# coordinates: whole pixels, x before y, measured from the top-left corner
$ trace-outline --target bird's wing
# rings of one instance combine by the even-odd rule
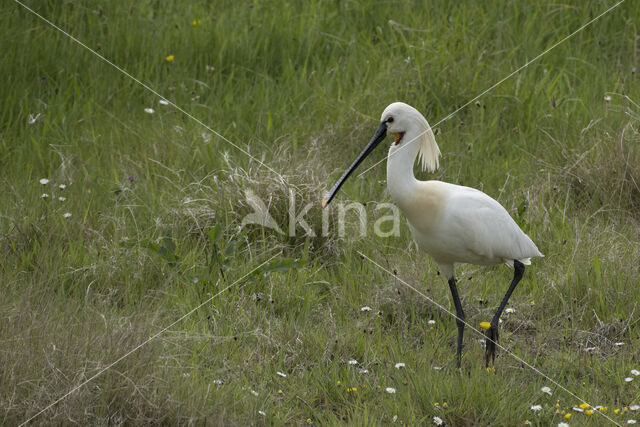
[[[472,188],[458,186],[450,196],[446,209],[444,219],[451,235],[460,240],[467,250],[479,257],[496,262],[500,260],[508,262],[516,259],[528,262],[528,258],[542,255],[534,243],[518,226],[503,206],[491,197],[480,191]]]

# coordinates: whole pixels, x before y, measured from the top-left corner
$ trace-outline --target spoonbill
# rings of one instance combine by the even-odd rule
[[[522,278],[526,266],[531,263],[530,258],[544,256],[529,237],[523,232],[501,204],[480,190],[435,180],[421,181],[416,179],[413,172],[413,166],[418,155],[423,170],[434,171],[438,168],[440,152],[433,133],[425,117],[413,107],[400,101],[389,105],[382,113],[380,125],[367,146],[334,186],[322,202],[323,208],[329,204],[345,181],[358,166],[389,133],[395,134],[395,140],[389,150],[387,161],[387,184],[390,195],[406,217],[411,233],[419,248],[432,257],[448,282],[456,312],[456,321],[458,332],[456,360],[460,368],[465,321],[465,315],[458,292],[454,271],[455,263],[465,263],[490,266],[505,263],[515,268],[513,278],[491,321],[480,323],[486,333],[485,362],[488,367],[490,360],[495,363],[495,349],[498,338],[498,325],[500,317],[513,291]]]

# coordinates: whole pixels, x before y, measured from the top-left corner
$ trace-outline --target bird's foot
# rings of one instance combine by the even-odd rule
[[[495,357],[496,345],[498,342],[499,335],[497,322],[492,322],[489,327],[485,331],[486,344],[485,351],[485,358],[486,366],[488,369],[490,358],[492,363],[496,362],[495,361]]]

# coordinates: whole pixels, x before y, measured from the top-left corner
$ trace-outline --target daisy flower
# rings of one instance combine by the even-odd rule
[[[396,389],[391,387],[387,387],[385,390],[385,392],[390,394],[394,394],[396,393]]]

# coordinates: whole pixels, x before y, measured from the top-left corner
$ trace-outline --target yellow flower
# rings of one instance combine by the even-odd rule
[[[524,423],[526,425],[530,425],[531,424],[529,420],[525,420]]]
[[[585,414],[588,415],[592,415],[593,411],[594,410],[585,410]]]
[[[352,389],[350,389],[354,392],[357,392],[357,387],[352,387]]]
[[[443,402],[443,408],[448,408],[448,406],[447,402]]]
[[[191,24],[194,27],[200,26],[202,23],[203,22],[199,19],[194,19]]]
[[[279,394],[283,394],[283,393],[282,389],[279,389],[278,392]]]
[[[174,55],[169,55],[167,56],[166,56],[165,60],[168,62],[173,62],[175,58]]]
[[[602,412],[606,412],[608,409],[608,407],[604,406],[603,406],[598,409]]]
[[[481,322],[480,325],[481,328],[486,331],[487,330],[491,327],[491,326],[490,322],[488,322],[484,321],[486,322]]]
[[[341,381],[337,381],[337,383],[335,384],[340,385],[341,383]]]
[[[571,413],[567,413],[563,416],[567,419],[570,419],[572,415]]]
[[[307,423],[311,424],[310,423],[312,422],[310,418],[307,418],[306,422],[307,420]]]
[[[495,367],[493,366],[489,367],[487,367],[486,370],[489,374],[490,373],[495,371]]]
[[[617,408],[615,410],[614,408],[614,413],[617,414],[621,411],[619,410],[621,409]]]
[[[439,407],[439,402],[435,402],[434,405],[435,407]]]
[[[585,409],[589,408],[590,406],[590,405],[586,403],[583,403],[579,405],[580,408],[584,410]]]

